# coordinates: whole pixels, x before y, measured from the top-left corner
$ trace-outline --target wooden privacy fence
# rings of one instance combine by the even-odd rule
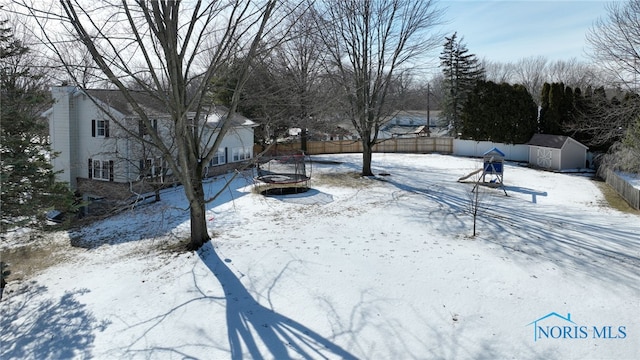
[[[606,183],[612,187],[634,208],[640,210],[640,189],[635,188],[628,182],[623,178],[618,175],[610,169],[605,169],[603,173]]]
[[[415,137],[413,138],[399,138],[387,139],[377,144],[373,147],[373,152],[384,153],[431,153],[435,152],[449,154],[453,153],[453,138],[443,137]],[[342,153],[362,153],[362,143],[357,140],[339,140],[337,141],[308,141],[306,153],[312,155]],[[279,144],[271,148],[269,153],[284,153],[298,151],[301,149],[301,142],[293,142],[295,143]],[[263,147],[257,145],[254,150],[254,154],[262,153]]]

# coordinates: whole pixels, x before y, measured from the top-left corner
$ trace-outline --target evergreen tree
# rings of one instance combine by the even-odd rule
[[[575,97],[574,92],[572,88],[566,85],[563,100],[560,106],[560,111],[562,118],[562,123],[564,124],[573,122],[575,115],[576,106],[575,108]]]
[[[537,107],[531,95],[523,85],[511,85],[507,83],[496,84],[490,81],[478,81],[472,92],[469,94],[461,115],[463,123],[463,129],[462,138],[471,139],[478,141],[485,140],[508,143],[523,143],[529,140],[536,130],[537,124]]]
[[[1,208],[0,231],[5,231],[12,227],[31,223],[43,219],[46,211],[50,209],[69,210],[74,199],[67,185],[55,181],[55,175],[50,161],[51,151],[48,141],[47,127],[40,117],[42,111],[49,103],[47,92],[41,81],[42,76],[33,72],[32,66],[27,65],[29,49],[13,36],[5,21],[0,24],[0,120],[2,121],[0,131],[0,160]]]
[[[507,142],[517,144],[527,142],[536,133],[538,117],[538,107],[533,97],[525,86],[520,84],[511,85],[510,107],[511,111],[509,115],[510,117],[510,130]]]
[[[575,120],[578,115],[578,107],[576,101],[576,97],[572,88],[564,85],[561,81],[560,83],[544,83],[541,95],[541,106],[539,124],[539,132],[544,134],[563,135],[567,135],[567,129]]]
[[[538,124],[538,133],[545,133],[546,125],[544,122],[545,117],[549,110],[549,95],[551,87],[550,83],[545,82],[542,87],[540,98],[540,104]]]
[[[540,122],[545,125],[544,132],[545,134],[563,135],[562,126],[562,109],[564,101],[564,83],[552,83],[549,94],[549,107],[548,111],[545,115],[544,122]]]
[[[440,57],[444,80],[443,87],[445,91],[445,97],[443,107],[443,114],[450,124],[450,131],[455,135],[462,132],[463,126],[460,114],[467,97],[473,90],[476,82],[484,77],[484,71],[475,55],[469,53],[465,45],[462,41],[457,39],[457,32],[450,37],[445,37],[446,41]]]

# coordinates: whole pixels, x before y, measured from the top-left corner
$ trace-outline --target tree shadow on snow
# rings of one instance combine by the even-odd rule
[[[102,331],[110,324],[104,321],[99,323],[86,306],[77,300],[76,296],[86,293],[86,289],[67,292],[59,299],[49,299],[42,301],[41,297],[46,296],[47,288],[32,281],[23,288],[24,294],[16,293],[1,303],[0,330],[0,359],[56,359],[91,358],[91,351],[95,337],[95,330]]]
[[[105,245],[112,245],[165,236],[169,233],[184,231],[188,234],[190,213],[188,204],[181,185],[163,190],[160,202],[143,205],[113,216],[70,231],[71,246],[93,249]],[[220,191],[215,199],[206,204],[207,218],[213,219],[213,209],[242,197],[249,193],[240,190],[253,183],[251,178],[244,176],[238,176],[233,179],[231,174],[219,178],[204,181],[205,199],[213,198]],[[224,187],[228,181],[228,186]]]
[[[432,184],[427,188],[418,187],[395,180],[385,179],[384,181],[394,186],[402,191],[422,196],[434,202],[437,206],[424,206],[421,204],[404,204],[402,205],[412,209],[412,212],[419,214],[424,214],[424,217],[417,217],[416,221],[429,223],[445,232],[461,232],[468,228],[470,216],[468,215],[470,198],[462,194],[457,194],[438,184]],[[439,220],[439,224],[434,222]]]
[[[485,232],[496,235],[483,237],[485,241],[495,243],[507,249],[523,253],[533,258],[539,258],[551,261],[560,267],[578,271],[598,279],[607,279],[614,288],[627,287],[640,291],[637,270],[640,265],[640,227],[637,219],[625,220],[607,218],[606,213],[600,214],[562,209],[554,209],[547,207],[541,213],[524,206],[507,206],[497,202],[487,213],[488,218],[484,220]]]
[[[211,242],[207,242],[198,252],[201,259],[220,282],[224,291],[229,346],[232,359],[240,359],[246,356],[253,359],[273,358],[278,359],[299,358],[312,359],[333,356],[343,359],[353,359],[357,358],[341,347],[308,327],[259,303],[248,291],[240,280],[217,254]],[[266,347],[268,353],[264,353],[261,349]]]
[[[640,223],[636,220],[612,219],[608,217],[606,212],[585,212],[578,208],[556,208],[549,206],[539,207],[534,199],[529,201],[514,197],[504,197],[499,189],[495,189],[497,195],[486,200],[478,220],[481,234],[477,239],[498,245],[509,251],[524,254],[531,259],[550,261],[559,267],[576,271],[598,279],[606,279],[615,288],[626,287],[640,291],[640,284],[637,280],[637,269],[640,265]],[[470,231],[473,219],[469,213],[469,198],[465,198],[461,193],[457,194],[450,188],[440,188],[437,184],[433,184],[433,188],[417,188],[398,179],[388,182],[400,190],[423,196],[438,203],[437,207],[431,206],[414,205],[413,212],[425,214],[419,221],[433,222],[435,218],[442,220],[442,228],[452,233]],[[534,196],[547,196],[545,192],[523,188],[507,187],[512,191]]]

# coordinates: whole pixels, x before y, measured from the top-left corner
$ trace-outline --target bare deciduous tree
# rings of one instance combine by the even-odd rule
[[[475,238],[477,234],[477,226],[478,216],[483,212],[482,203],[484,199],[485,195],[485,191],[480,184],[482,174],[476,174],[474,180],[475,184],[473,189],[468,195],[468,212],[472,215],[473,219],[473,223],[472,238]]]
[[[395,77],[409,60],[422,56],[439,45],[440,37],[428,32],[440,23],[441,13],[431,0],[420,1],[406,0],[341,0],[337,1],[327,1],[317,6],[317,10],[320,15],[317,22],[330,59],[326,66],[344,95],[343,100],[338,104],[354,126],[361,140],[363,147],[362,176],[372,176],[371,164],[373,146],[377,141],[378,131],[386,117],[388,110],[385,106],[390,87]]]
[[[514,75],[513,80],[515,83],[524,85],[525,87],[533,97],[535,102],[539,105],[541,103],[540,98],[543,83],[545,82],[545,70],[547,63],[547,59],[542,56],[538,56],[534,57],[530,57],[521,59],[514,64]]]
[[[634,130],[638,127],[640,103],[638,96],[640,68],[640,8],[640,0],[631,0],[627,2],[614,2],[607,5],[607,18],[598,19],[587,34],[587,40],[591,48],[591,57],[603,68],[607,75],[616,79],[616,86],[630,91],[631,96],[626,96],[615,108],[615,113],[608,108],[598,113],[602,121],[592,123],[597,127],[606,129],[605,135],[619,140],[626,133],[625,141],[614,145],[610,163],[614,164],[629,154],[637,154],[640,144]]]
[[[588,136],[587,144],[597,149],[604,150],[623,139],[627,130],[636,122],[640,115],[640,99],[636,94],[619,92],[608,97],[603,87],[601,87],[582,95],[582,100],[578,103],[579,109],[574,122],[567,124],[567,130],[570,134],[581,133]]]
[[[481,59],[482,66],[485,70],[485,76],[487,80],[492,81],[496,83],[511,83],[514,77],[515,67],[514,63],[507,63],[492,61],[485,59]]]
[[[68,49],[64,44],[81,44],[103,77],[121,92],[145,128],[150,130],[147,137],[138,137],[137,128],[130,130],[130,135],[158,149],[176,177],[182,184],[189,203],[191,231],[189,247],[196,249],[210,239],[206,226],[205,209],[206,201],[202,181],[204,168],[215,155],[220,144],[232,121],[223,121],[215,136],[204,130],[209,103],[211,78],[223,68],[227,59],[241,51],[245,60],[238,70],[238,79],[226,117],[230,119],[237,109],[240,92],[247,79],[250,62],[268,31],[276,6],[277,0],[268,0],[255,3],[251,1],[213,2],[194,1],[190,2],[141,0],[130,3],[125,1],[114,3],[61,0],[59,9],[45,3],[24,1],[20,4],[27,14],[37,21],[45,41],[51,50],[64,65],[77,86],[83,83],[64,52]],[[168,140],[153,129],[152,121],[132,92],[132,85],[164,107],[161,111],[169,115],[174,130],[173,139]],[[61,23],[67,35],[50,30],[60,28]],[[119,119],[111,118],[117,124]]]
[[[287,21],[287,27],[290,31],[289,36],[270,52],[264,61],[264,67],[269,73],[270,86],[261,92],[254,92],[254,102],[264,109],[264,113],[271,113],[269,124],[273,128],[282,128],[297,127],[301,129],[302,150],[306,151],[307,128],[314,126],[322,116],[330,102],[324,101],[325,94],[320,91],[323,77],[323,63],[326,52],[314,23],[312,9],[299,9],[297,13],[290,17]],[[267,79],[263,78],[258,81]]]
[[[578,61],[575,57],[568,60],[558,60],[547,65],[546,77],[548,82],[561,82],[570,87],[584,89],[590,85],[592,86],[596,84],[597,75],[592,66],[586,63]]]
[[[619,82],[632,89],[638,89],[637,79],[640,74],[640,50],[639,46],[640,40],[640,1],[636,0],[625,2],[613,2],[606,5],[608,17],[598,19],[587,34],[587,41],[590,45],[591,51],[590,55],[600,66],[616,77]]]
[[[542,86],[544,82],[553,83],[551,82],[563,83],[567,86],[585,88],[590,85],[594,86],[600,76],[594,67],[586,63],[578,61],[575,57],[568,60],[558,60],[551,62],[543,56],[535,56],[521,59],[514,63],[510,62],[506,63],[491,61],[485,59],[482,61],[486,72],[486,78],[491,81],[498,83],[505,82],[513,84],[523,84],[535,99],[536,103],[541,104],[540,98]]]

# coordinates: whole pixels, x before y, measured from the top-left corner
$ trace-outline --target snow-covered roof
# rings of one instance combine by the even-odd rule
[[[220,122],[226,117],[228,113],[228,109],[223,106],[215,106],[209,110],[206,116],[206,124],[211,127],[216,128],[220,126]],[[234,113],[232,119],[232,125],[236,127],[253,127],[258,125],[255,122],[249,119],[238,113]]]

